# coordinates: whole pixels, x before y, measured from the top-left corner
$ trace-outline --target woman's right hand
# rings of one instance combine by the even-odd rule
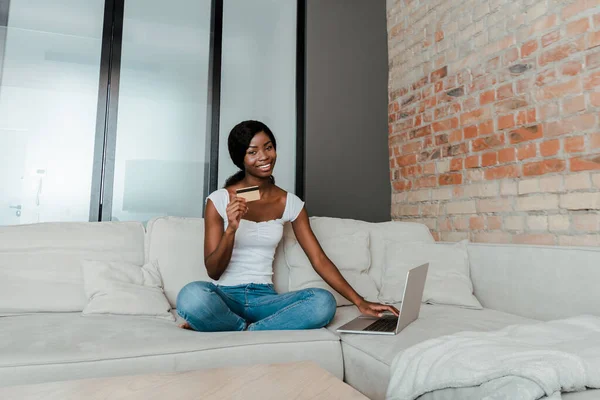
[[[231,229],[234,233],[238,229],[240,221],[244,215],[248,212],[248,207],[246,203],[246,199],[244,198],[233,195],[226,209],[227,216],[228,220],[228,229]]]

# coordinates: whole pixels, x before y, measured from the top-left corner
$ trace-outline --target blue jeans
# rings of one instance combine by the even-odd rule
[[[322,289],[307,289],[281,294],[277,294],[272,284],[247,284],[235,286],[217,286],[210,282],[197,281],[187,284],[179,293],[177,299],[177,311],[180,316],[185,319],[194,330],[206,332],[254,330],[287,330],[314,329],[324,327],[333,319],[336,309],[336,303],[332,294]]]

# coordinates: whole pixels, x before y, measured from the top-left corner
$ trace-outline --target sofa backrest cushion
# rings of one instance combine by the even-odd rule
[[[375,283],[378,289],[381,289],[381,282],[384,270],[386,266],[386,247],[396,244],[400,245],[412,242],[431,243],[435,243],[434,239],[426,225],[418,223],[390,221],[391,222],[373,223],[365,223],[370,235],[370,247],[372,263],[369,274]]]
[[[282,239],[279,244],[276,250],[274,258],[273,269],[273,282],[275,289],[278,293],[284,293],[289,291],[289,270],[285,259],[284,248],[284,240]],[[284,236],[289,235],[292,230],[292,226],[290,222],[284,223]]]
[[[171,305],[176,308],[176,297],[183,286],[192,281],[210,281],[203,263],[204,222],[202,218],[159,217],[150,221],[147,226],[146,245],[146,261],[157,260],[164,284],[165,293]],[[338,236],[357,234],[362,238],[353,238],[367,244],[367,251],[364,247],[359,248],[363,264],[359,267],[353,265],[352,279],[357,278],[351,283],[369,299],[376,300],[385,261],[385,243],[421,241],[431,243],[435,241],[424,224],[400,222],[371,223],[347,219],[318,217],[310,217],[311,225],[318,238],[334,239]],[[300,263],[293,272],[286,260],[285,244],[292,246],[297,243],[291,223],[285,223],[284,228],[284,238],[278,246],[275,254],[273,282],[278,293],[282,293],[305,287],[328,287],[313,270],[299,246],[288,256]],[[349,303],[338,296],[339,301]],[[354,273],[359,268],[360,273]]]
[[[204,264],[204,218],[157,217],[148,222],[146,238],[146,262],[156,260],[163,279],[165,293],[172,307],[176,307],[176,299],[179,292],[187,283],[195,281],[212,281],[206,271]],[[288,269],[283,252],[283,239],[275,252],[273,283],[277,292],[282,293],[289,291],[288,274]],[[283,230],[291,232],[291,223],[286,223]]]
[[[369,300],[377,301],[378,293],[381,283],[381,278],[385,263],[386,245],[396,243],[418,242],[433,243],[434,240],[428,228],[424,224],[401,222],[395,222],[371,223],[357,220],[325,217],[310,217],[311,227],[326,253],[341,271],[344,276],[359,293]],[[289,290],[295,290],[308,287],[318,287],[332,290],[314,271],[298,245],[291,226],[284,230],[284,250],[286,262],[289,269]],[[332,291],[339,305],[351,303]]]
[[[571,247],[469,243],[468,248],[474,293],[484,307],[498,310],[535,319],[546,320],[562,318],[584,314],[600,315],[600,291],[597,286],[600,281],[600,249],[589,247]]]
[[[0,315],[5,314],[36,312],[63,312],[83,310],[87,302],[83,288],[82,267],[82,260],[122,261],[142,266],[144,262],[144,226],[137,222],[60,222],[0,227]]]
[[[386,250],[386,266],[383,277],[379,300],[386,303],[395,303],[403,301],[407,275],[411,269],[425,263],[429,264],[422,300],[424,302],[432,304],[451,305],[474,309],[482,309],[481,305],[473,294],[473,286],[471,281],[468,255],[465,242],[460,242],[452,246],[441,245],[436,243],[413,242],[402,244],[390,242]]]
[[[179,291],[188,283],[195,281],[211,281],[204,265],[204,220],[200,218],[166,217],[157,217],[148,222],[146,238],[146,262],[158,260],[158,265],[163,281],[165,294],[172,307],[176,307],[176,301]]]
[[[311,227],[326,255],[338,268],[344,277],[359,294],[367,299],[376,300],[378,291],[372,279],[368,274],[371,263],[371,259],[369,247],[369,231],[365,227],[366,223],[347,219],[312,217],[310,221]],[[336,299],[338,306],[352,304],[340,295],[327,284],[323,280],[315,271],[299,243],[294,235],[285,235],[284,240],[284,250],[285,260],[289,269],[289,291],[310,288],[322,288],[330,291]]]

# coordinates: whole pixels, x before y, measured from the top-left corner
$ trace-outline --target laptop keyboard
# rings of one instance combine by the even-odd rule
[[[398,318],[381,318],[376,321],[362,330],[365,331],[372,331],[389,332],[393,332],[397,326]]]

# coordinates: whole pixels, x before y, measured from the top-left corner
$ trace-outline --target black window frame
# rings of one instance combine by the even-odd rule
[[[106,0],[105,4],[98,106],[90,212],[90,221],[110,221],[112,217],[112,202],[116,146],[119,84],[123,30],[124,4],[126,0]],[[218,174],[220,123],[223,23],[224,0],[212,0],[211,5],[209,63],[209,74],[207,112],[206,161],[204,167],[204,198],[218,188]],[[305,160],[305,128],[306,24],[306,16],[307,0],[297,0],[296,53],[296,161],[295,194],[304,200],[305,184],[304,172]]]

